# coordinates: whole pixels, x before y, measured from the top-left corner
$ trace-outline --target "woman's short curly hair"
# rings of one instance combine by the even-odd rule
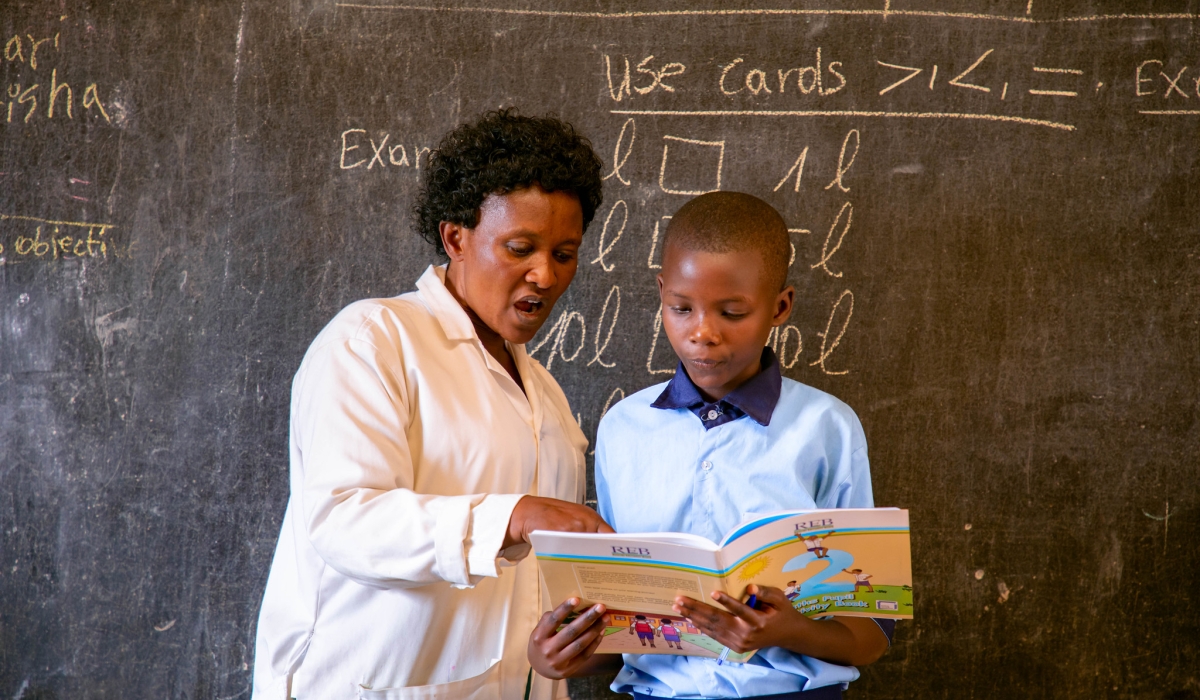
[[[418,232],[444,256],[445,252],[440,233],[440,223],[446,220],[472,229],[478,224],[479,208],[489,194],[504,194],[537,184],[548,192],[563,191],[576,194],[582,207],[584,229],[591,222],[602,200],[601,162],[587,139],[568,123],[552,116],[528,118],[509,108],[485,113],[476,122],[461,125],[449,132],[430,155],[413,212]]]

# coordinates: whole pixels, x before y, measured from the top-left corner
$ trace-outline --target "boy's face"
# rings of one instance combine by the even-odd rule
[[[669,340],[691,379],[708,401],[720,399],[759,372],[761,355],[771,329],[785,322],[791,314],[795,291],[789,286],[781,291],[773,285],[762,256],[753,252],[716,253],[688,250],[680,246],[668,245],[664,252],[661,272],[658,276],[663,325]]]

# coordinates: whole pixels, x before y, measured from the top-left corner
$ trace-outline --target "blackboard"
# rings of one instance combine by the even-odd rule
[[[451,125],[503,104],[566,117],[591,138],[606,164],[606,200],[588,233],[578,278],[531,349],[561,382],[589,437],[607,404],[665,378],[675,362],[657,326],[654,275],[662,224],[693,193],[719,188],[752,192],[777,206],[793,229],[797,313],[772,339],[788,376],[836,394],[857,410],[868,433],[877,503],[912,509],[918,620],[900,625],[893,649],[852,686],[850,698],[1195,698],[1200,692],[1198,393],[1200,382],[1200,7],[1195,3],[1015,0],[621,1],[473,0],[450,7],[363,2],[36,3],[19,0],[0,13],[0,697],[248,698],[257,610],[287,496],[286,429],[290,380],[309,341],[342,306],[358,298],[405,293],[434,255],[412,232],[407,213],[429,150]],[[604,697],[600,683],[574,685],[575,697]]]

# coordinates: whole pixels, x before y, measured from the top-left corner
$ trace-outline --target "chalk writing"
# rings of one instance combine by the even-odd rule
[[[775,187],[772,191],[778,191],[791,177],[794,172],[796,176],[795,179],[794,192],[798,192],[801,184],[805,164],[808,154],[809,149],[806,145],[793,165]]]
[[[109,123],[113,122],[108,110],[100,95],[101,89],[96,81],[77,81],[74,88],[67,80],[66,73],[60,73],[60,66],[51,64],[63,58],[66,45],[61,31],[56,31],[53,36],[13,35],[5,41],[3,57],[6,64],[18,66],[14,81],[6,86],[0,96],[0,113],[4,124],[26,124],[40,117],[50,120],[63,119],[73,120],[78,116],[93,115]],[[45,72],[46,68],[50,69],[48,77]],[[82,83],[83,90],[77,90]]]
[[[684,64],[673,62],[667,63],[657,70],[651,64],[656,60],[654,55],[645,56],[634,69],[639,76],[640,84],[634,84],[630,70],[630,62],[627,56],[622,57],[624,68],[614,87],[612,68],[612,59],[605,53],[604,62],[610,97],[615,101],[619,102],[635,93],[645,95],[660,89],[666,92],[675,92],[675,87],[665,80],[681,75],[687,70]]]
[[[801,332],[795,325],[788,325],[772,328],[767,340],[767,344],[777,356],[782,367],[789,370],[797,364],[803,351],[803,344]],[[788,350],[790,339],[794,335],[795,350],[789,355]]]
[[[1168,13],[1121,13],[1078,15],[1041,19],[1028,16],[1032,11],[1032,0],[1027,6],[1028,13],[1019,16],[974,12],[960,12],[940,10],[899,10],[890,8],[890,0],[885,0],[881,9],[757,8],[729,9],[588,11],[580,10],[549,10],[503,7],[417,5],[390,3],[362,3],[340,2],[334,6],[363,10],[458,13],[615,20],[664,17],[809,16],[877,16],[885,19],[889,16],[1006,22],[1024,24],[1051,24],[1140,20],[1200,20],[1200,14],[1182,12]]]
[[[1032,95],[1045,96],[1054,96],[1077,97],[1079,92],[1069,90],[1035,89],[1032,88],[1027,91]],[[1078,69],[1060,68],[1050,68],[1035,66],[1031,69],[1036,73],[1044,73],[1083,76],[1083,71]]]
[[[592,359],[588,362],[588,366],[599,363],[602,367],[610,368],[615,366],[615,362],[605,362],[602,357],[610,342],[619,317],[621,301],[620,288],[614,284],[609,291],[601,310],[594,342],[595,353]],[[602,329],[605,325],[605,319],[610,306],[610,302],[614,302],[612,316],[607,325],[607,330],[601,342]]]
[[[993,53],[995,49],[989,49],[981,55],[965,70],[950,80],[946,84],[953,87],[973,90],[986,93],[992,93],[992,88],[965,80],[971,74]],[[887,84],[878,91],[878,95],[884,95],[908,83],[925,71],[923,68],[876,60],[876,64],[882,67],[907,72],[902,77]],[[1083,75],[1083,71],[1076,69],[1045,68],[1036,65],[1033,69],[1035,73],[1053,73]],[[1076,96],[1066,94],[1071,91],[1035,88],[1028,90],[1031,95]],[[927,88],[932,91],[937,83],[938,65],[934,64],[931,69]],[[1001,92],[1001,99],[1005,100],[1008,90],[1008,82],[1004,82]]]
[[[623,124],[614,147],[613,158],[613,166],[611,171],[602,177],[604,181],[614,177],[626,186],[630,185],[630,181],[625,179],[621,173],[621,168],[623,168],[632,150],[636,137],[636,124],[634,118],[628,118]],[[628,129],[630,135],[628,144],[622,151],[622,145]]]
[[[13,236],[9,245],[0,237],[0,263],[19,262],[26,259],[40,259],[48,261],[64,259],[107,259],[110,249],[106,234],[115,227],[110,224],[55,220],[24,216],[0,214],[0,222],[24,223],[23,234]]]
[[[549,345],[550,349],[544,364],[548,371],[552,368],[555,358],[559,357],[565,362],[573,362],[581,352],[586,342],[586,322],[582,314],[568,309],[563,311],[556,321],[535,346],[527,352],[532,357],[542,348]],[[572,324],[577,321],[579,325],[577,340],[573,351],[568,355],[565,349],[568,338],[571,334]]]
[[[653,230],[651,245],[647,262],[650,269],[661,269],[661,264],[655,261],[660,235],[660,228],[664,222],[671,220],[672,216],[663,216],[656,220]]]
[[[809,363],[812,366],[819,366],[823,373],[830,375],[841,375],[848,374],[849,370],[832,371],[827,365],[828,360],[839,345],[849,325],[854,309],[854,294],[848,289],[843,291],[834,304],[832,308],[824,331],[817,334],[822,340],[817,359]],[[836,334],[831,339],[831,332],[843,306],[845,307],[843,320]]]
[[[974,120],[1012,123],[1046,127],[1066,131],[1076,131],[1075,125],[1049,120],[988,113],[938,112],[913,112],[857,110],[658,110],[611,110],[610,114],[621,115],[720,117],[741,116],[780,117],[843,117]]]
[[[604,222],[598,241],[598,254],[590,263],[599,264],[605,272],[611,272],[616,265],[607,262],[604,257],[613,249],[624,233],[628,219],[628,206],[624,200],[618,200],[610,210]],[[621,220],[618,229],[612,239],[606,243],[613,218],[619,208],[621,212]]]
[[[853,165],[858,154],[860,142],[860,135],[858,129],[851,129],[845,136],[840,150],[836,175],[824,189],[828,190],[836,185],[841,192],[847,193],[851,190],[843,184],[843,178]],[[852,137],[854,142],[852,150],[847,160],[847,149]]]
[[[384,131],[377,142],[375,137],[363,137],[368,133],[366,129],[352,128],[343,131],[340,136],[339,163],[340,169],[347,170],[363,167],[368,171],[378,165],[381,170],[390,167],[411,167],[418,171],[421,166],[421,157],[430,151],[429,147],[413,146],[411,161],[408,148],[399,143],[388,144],[392,136]]]
[[[654,321],[651,346],[647,357],[646,368],[648,373],[652,375],[663,374],[675,374],[675,367],[655,369],[653,366],[655,355],[662,329],[662,312],[661,305],[658,305]]]
[[[786,93],[789,85],[794,84],[800,95],[816,94],[823,97],[836,94],[847,86],[846,76],[841,72],[842,62],[833,61],[822,67],[822,50],[819,46],[815,51],[815,59],[813,63],[804,67],[778,68],[772,74],[760,68],[745,69],[742,65],[745,59],[739,57],[720,67],[716,86],[723,95],[733,95],[746,92],[756,96],[761,94]],[[836,80],[831,84],[825,83],[828,78]]]
[[[1200,76],[1190,80],[1190,84],[1183,78],[1189,67],[1185,65],[1174,71],[1173,76],[1168,71],[1164,62],[1157,60],[1148,60],[1142,62],[1137,68],[1135,75],[1135,94],[1140,97],[1157,94],[1157,88],[1153,87],[1144,90],[1143,86],[1148,84],[1153,86],[1159,77],[1166,84],[1161,99],[1171,99],[1177,95],[1184,99],[1189,99],[1194,95],[1200,97]],[[1166,69],[1157,71],[1157,76],[1146,78],[1143,74],[1143,70],[1149,66]],[[1180,87],[1181,81],[1185,86]]]
[[[883,95],[906,83],[921,73],[923,69],[919,68],[892,64],[877,60],[876,63],[881,66],[899,70],[909,71],[908,75],[905,76],[899,80],[890,84],[879,91],[878,94]],[[930,84],[932,90],[933,79],[932,78]]]
[[[991,92],[991,88],[975,84],[963,82],[963,80],[985,61],[988,56],[995,50],[990,48],[981,55],[965,70],[947,83],[952,86],[981,91],[986,93]]]
[[[604,405],[599,416],[602,418],[613,404],[625,398],[626,394],[622,388],[618,387],[612,391],[606,400]]]
[[[659,186],[662,191],[670,194],[693,195],[698,195],[720,190],[725,148],[725,141],[707,141],[690,139],[669,135],[663,135],[664,143],[659,176]],[[672,142],[698,147],[702,149],[715,149],[715,183],[710,189],[677,189],[666,185],[670,148]],[[677,145],[677,149],[683,148]]]
[[[828,262],[840,248],[850,228],[853,216],[853,208],[850,202],[846,202],[842,207],[830,228],[822,247],[821,260],[811,265],[811,269],[821,269],[831,276],[837,278],[842,277],[842,272],[835,272],[829,269]],[[836,242],[830,248],[834,233],[845,218]]]

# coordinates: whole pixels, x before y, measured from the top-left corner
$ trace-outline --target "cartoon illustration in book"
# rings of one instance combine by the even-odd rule
[[[868,590],[868,592],[874,593],[875,590],[869,581],[872,577],[872,575],[864,575],[862,569],[857,568],[850,570],[842,569],[843,572],[852,575],[855,579],[854,589],[856,593],[860,587],[865,586]]]
[[[799,532],[795,532],[797,537],[803,540],[809,552],[815,554],[818,559],[824,558],[828,558],[829,549],[823,545],[823,540],[836,532],[832,530],[824,534],[818,533],[813,535],[805,536]]]
[[[643,647],[649,642],[649,647],[656,648],[654,641],[655,637],[655,628],[645,615],[639,614],[635,616],[635,623],[629,627],[631,636],[636,632],[637,636]]]
[[[784,589],[785,597],[790,601],[796,599],[800,594],[796,579],[789,581]]]
[[[663,638],[667,643],[668,649],[673,645],[678,649],[682,650],[682,645],[679,630],[674,625],[671,619],[665,617],[660,619],[660,624],[658,630],[661,634]]]

